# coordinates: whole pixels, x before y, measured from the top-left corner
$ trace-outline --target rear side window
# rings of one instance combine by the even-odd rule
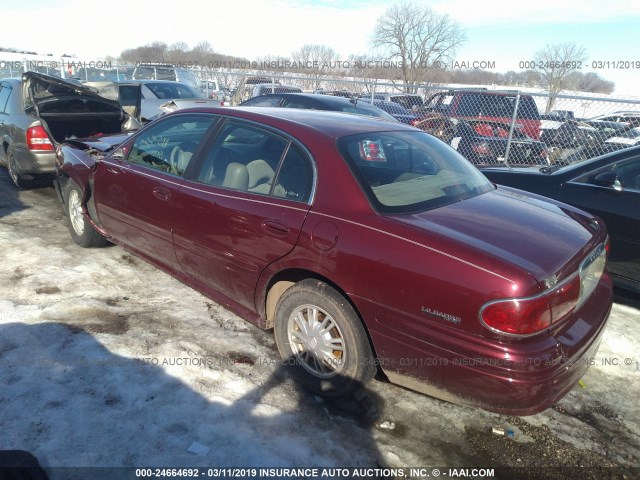
[[[311,194],[313,182],[313,173],[309,159],[305,152],[297,145],[291,144],[277,175],[273,192],[274,196],[296,201],[305,202],[309,200]]]
[[[11,94],[12,90],[11,86],[10,88],[7,84],[0,84],[0,113],[4,113],[5,112],[9,97]]]
[[[472,94],[462,94],[457,111],[457,115],[472,117],[487,117],[510,118],[513,116],[516,102],[516,96],[506,95],[483,94],[470,93]],[[531,96],[521,96],[519,102],[518,113],[517,118],[530,119],[539,119],[539,112]]]
[[[307,202],[311,196],[313,181],[313,167],[307,154],[298,146],[289,140],[273,132],[230,119],[221,131],[209,152],[198,178],[199,182],[227,189],[272,196],[299,202]]]

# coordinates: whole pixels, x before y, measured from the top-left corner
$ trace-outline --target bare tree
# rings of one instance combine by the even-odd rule
[[[144,46],[125,50],[121,53],[120,57],[123,61],[134,62],[157,62],[162,63],[166,61],[166,55],[168,47],[166,43],[158,41],[155,41]]]
[[[587,92],[611,94],[615,87],[614,82],[609,81],[601,77],[598,73],[592,72],[583,73],[578,71],[573,71],[567,77],[567,84],[569,89]]]
[[[310,44],[306,44],[297,51],[292,53],[292,59],[302,67],[300,72],[312,76],[312,82],[305,82],[304,88],[316,89],[320,87],[321,81],[321,77],[331,72],[335,72],[339,67],[337,60],[339,55],[330,47],[324,45]]]
[[[540,75],[544,86],[550,94],[546,109],[547,113],[553,109],[557,95],[567,88],[571,73],[578,70],[587,57],[586,49],[582,46],[574,43],[561,43],[559,44],[548,44],[541,50],[535,53],[533,58],[536,65],[536,70]]]
[[[465,37],[462,27],[445,14],[439,14],[427,6],[410,3],[393,5],[378,20],[374,31],[373,42],[374,47],[380,48],[386,53],[388,60],[398,62],[402,73],[402,79],[406,85],[414,85],[423,82],[428,72],[435,68],[439,68],[453,59],[458,48],[463,44]]]

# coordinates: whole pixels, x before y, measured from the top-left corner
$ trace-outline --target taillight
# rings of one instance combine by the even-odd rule
[[[374,141],[364,140],[360,142],[360,155],[362,159],[366,161],[377,162],[386,162],[384,151],[381,147],[380,143]]]
[[[26,136],[28,150],[47,151],[53,151],[54,147],[48,135],[45,130],[43,126],[35,126],[27,129]]]
[[[482,143],[476,144],[472,146],[472,149],[475,154],[484,156],[485,155],[490,155],[491,151],[489,147],[486,143]]]
[[[481,313],[482,319],[487,326],[493,330],[503,333],[521,335],[526,335],[536,333],[549,327],[552,322],[551,309],[546,299],[541,297],[533,299],[512,299],[494,302],[487,305],[483,308]]]
[[[581,278],[579,275],[575,275],[572,279],[567,282],[565,282],[551,291],[548,295],[551,311],[552,323],[556,322],[562,319],[572,312],[579,302],[581,293]]]
[[[485,325],[495,332],[515,335],[529,335],[538,333],[548,328],[555,323],[562,320],[582,305],[595,289],[605,268],[606,258],[606,244],[601,244],[583,261],[578,271],[568,279],[540,294],[530,297],[498,300],[485,304],[480,311],[481,318]]]

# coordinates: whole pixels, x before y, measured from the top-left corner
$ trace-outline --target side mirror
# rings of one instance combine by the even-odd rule
[[[119,161],[123,161],[125,157],[125,150],[124,148],[120,148],[116,150],[109,156],[115,160]]]
[[[618,191],[622,191],[622,185],[617,177],[616,172],[611,171],[607,171],[599,174],[594,177],[591,182],[592,184],[604,187],[612,188]]]

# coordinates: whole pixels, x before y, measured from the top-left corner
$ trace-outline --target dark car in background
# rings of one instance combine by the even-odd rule
[[[609,121],[612,122],[625,123],[631,126],[636,127],[640,127],[640,111],[620,111],[595,117],[591,120]]]
[[[314,90],[313,93],[323,95],[338,96],[346,98],[354,98],[359,96],[358,94],[351,92],[347,90],[327,90],[320,88]]]
[[[532,414],[551,406],[577,384],[597,350],[611,306],[612,290],[606,267],[607,232],[603,222],[573,207],[490,183],[474,166],[438,139],[412,127],[361,116],[293,108],[214,108],[183,110],[158,119],[121,143],[122,137],[70,142],[59,149],[57,184],[70,225],[71,236],[80,246],[98,246],[110,239],[156,265],[262,328],[274,328],[277,348],[296,378],[321,395],[338,396],[353,392],[371,380],[379,366],[391,381],[441,398],[508,414]]]
[[[510,125],[506,123],[492,121],[471,119],[463,120],[435,114],[421,119],[414,124],[418,128],[439,138],[449,144],[472,163],[481,168],[504,163],[509,148],[507,163],[511,165],[547,165],[549,161],[547,145],[543,142],[532,139],[520,131],[515,129],[509,143]]]
[[[567,164],[578,162],[604,154],[609,150],[604,142],[614,134],[594,124],[610,122],[587,122],[575,120],[563,120],[559,116],[557,120],[543,119],[541,123],[542,132],[541,139],[550,149],[549,155],[550,163]],[[621,127],[628,129],[624,124],[614,124]]]
[[[371,99],[367,97],[362,97],[357,101],[360,103],[364,102],[368,104],[371,104],[378,108],[388,113],[402,123],[410,125],[415,125],[420,121],[420,117],[412,111],[408,110],[400,104],[394,102],[379,100],[375,100],[371,101]]]
[[[462,120],[452,119],[455,125],[455,129],[449,143],[465,157],[474,164],[480,167],[484,167],[504,163],[508,151],[507,161],[509,165],[547,165],[549,162],[547,145],[543,142],[534,140],[518,130],[514,130],[509,143],[510,125],[505,123],[482,120]]]
[[[125,123],[129,118],[117,102],[104,98],[77,82],[64,80],[58,77],[32,72],[25,72],[20,79],[8,79],[0,80],[0,162],[7,167],[11,178],[15,185],[19,187],[25,186],[38,175],[55,173],[55,147],[66,140],[80,137],[99,136],[121,132],[126,127]]]
[[[640,292],[640,147],[635,147],[567,166],[553,166],[538,168],[491,168],[482,170],[486,177],[495,183],[509,186],[550,197],[575,206],[598,216],[606,223],[611,240],[609,268],[615,283],[619,286]]]
[[[395,103],[411,111],[421,113],[425,113],[425,105],[423,97],[418,94],[412,93],[375,93],[371,94],[363,94],[361,98],[369,100],[373,98],[375,100]]]
[[[336,111],[375,117],[395,122],[399,121],[392,116],[381,109],[356,99],[348,99],[337,96],[312,94],[298,93],[277,93],[273,94],[268,94],[253,98],[244,102],[239,106],[256,107],[274,107]]]
[[[541,124],[539,112],[536,103],[531,95],[519,95],[509,92],[472,89],[455,89],[435,94],[427,100],[426,107],[428,111],[449,117],[472,120],[479,119],[501,122],[510,124],[518,103],[516,115],[516,128],[534,140],[539,140]]]
[[[640,145],[640,127],[634,127],[618,133],[616,135],[609,138],[604,142],[604,147],[606,151],[615,151]]]

